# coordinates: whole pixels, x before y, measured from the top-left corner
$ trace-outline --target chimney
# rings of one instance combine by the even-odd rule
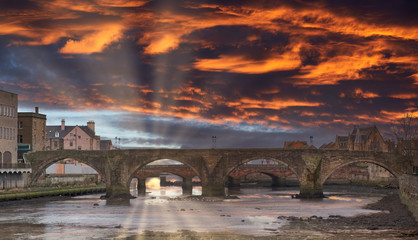
[[[35,107],[35,113],[38,114],[39,114],[39,107]]]
[[[61,131],[64,131],[65,129],[65,119],[62,119],[61,124]]]
[[[88,129],[89,127],[95,134],[95,122],[94,121],[91,121],[87,122]]]

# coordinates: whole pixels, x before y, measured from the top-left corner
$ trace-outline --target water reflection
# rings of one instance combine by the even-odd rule
[[[157,197],[166,197],[173,198],[178,197],[183,195],[187,195],[188,194],[184,194],[182,187],[178,186],[160,186],[161,182],[159,177],[151,177],[146,179],[146,196]],[[132,196],[139,197],[141,196],[138,192],[138,184],[136,180],[134,180],[131,184],[130,191]],[[194,186],[193,185],[191,194],[197,196],[203,195],[202,194],[202,187],[200,186]]]

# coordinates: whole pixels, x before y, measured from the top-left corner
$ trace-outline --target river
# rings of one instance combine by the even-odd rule
[[[181,187],[172,187],[151,188],[146,196],[139,196],[123,205],[115,205],[100,198],[100,194],[80,196],[62,199],[50,199],[46,198],[0,203],[0,239],[107,239],[124,238],[148,231],[176,232],[181,230],[211,233],[222,232],[258,236],[270,236],[281,231],[281,227],[288,225],[288,220],[280,216],[292,216],[296,217],[315,216],[326,218],[337,215],[342,216],[350,216],[373,213],[378,211],[361,208],[366,205],[377,201],[384,196],[381,192],[372,193],[365,191],[348,191],[343,187],[334,188],[331,192],[325,192],[328,198],[311,200],[301,199],[293,199],[290,195],[299,193],[297,189],[286,188],[275,190],[264,188],[244,188],[230,191],[229,194],[237,196],[237,199],[226,199],[222,201],[176,200],[171,199],[181,195]],[[201,187],[194,187],[193,194],[201,195]],[[135,186],[130,191],[136,196]]]

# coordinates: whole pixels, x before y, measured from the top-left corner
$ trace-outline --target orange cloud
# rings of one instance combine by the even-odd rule
[[[381,97],[378,94],[370,92],[363,92],[360,88],[356,88],[354,93],[356,97],[367,98],[372,98]]]
[[[300,60],[298,55],[289,53],[282,55],[277,55],[265,60],[256,60],[245,59],[241,56],[234,56],[222,55],[216,59],[198,59],[194,64],[195,68],[204,71],[221,71],[241,73],[247,73],[254,74],[265,73],[273,71],[278,71],[291,70],[296,68],[300,66]]]
[[[103,26],[100,26],[100,30],[94,32],[90,34],[84,35],[81,40],[77,41],[78,40],[68,40],[63,48],[59,50],[60,53],[69,54],[89,54],[104,51],[102,50],[111,44],[111,43],[116,41],[122,36],[123,26],[120,24],[107,24]]]
[[[256,99],[242,98],[244,99],[240,99],[240,101],[236,102],[229,102],[225,104],[230,107],[234,107],[240,109],[247,109],[251,108],[264,109],[275,109],[277,110],[289,107],[301,106],[310,107],[320,106],[324,104],[323,103],[315,102],[299,101],[292,99],[277,99],[272,101],[254,100]]]
[[[401,111],[397,112],[382,110],[381,113],[386,118],[391,120],[392,122],[393,120],[405,118],[406,114],[405,112]],[[408,114],[411,114],[413,116],[417,116],[418,114],[418,110],[416,107],[408,110]]]
[[[414,93],[406,93],[402,94],[393,94],[388,96],[392,98],[405,99],[414,99],[418,98],[418,94]]]
[[[149,45],[145,48],[145,52],[143,53],[150,54],[157,54],[167,52],[171,50],[176,49],[180,41],[179,37],[180,39],[181,34],[177,33],[178,34],[170,33],[163,33],[163,34],[155,36],[150,37],[150,39],[148,39],[149,43]]]

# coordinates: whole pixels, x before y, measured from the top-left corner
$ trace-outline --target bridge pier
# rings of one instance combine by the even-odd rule
[[[225,197],[225,185],[226,184],[217,182],[211,181],[204,183],[202,181],[202,196],[207,197]]]
[[[300,193],[296,196],[299,198],[322,198],[324,197],[323,190],[322,186],[313,186],[310,184],[306,184],[308,185],[300,185]]]
[[[105,197],[109,199],[131,199],[132,197],[132,195],[130,193],[130,187],[119,184],[112,184],[106,183],[106,193]]]
[[[183,180],[182,185],[183,195],[192,195],[193,187],[192,181],[192,177],[184,177]]]
[[[300,182],[300,193],[296,196],[299,198],[322,198],[324,197],[323,190],[323,186],[319,181],[309,180],[303,180],[303,178]]]
[[[286,179],[287,178],[283,177],[272,176],[272,183],[271,187],[273,188],[282,187],[286,185]]]
[[[146,179],[144,178],[138,178],[137,190],[138,196],[145,196],[146,192]]]
[[[167,183],[166,176],[164,176],[160,175],[160,186],[162,187],[163,186],[167,186]]]
[[[228,187],[240,187],[241,178],[240,177],[236,177],[234,178],[230,176],[228,178]]]

